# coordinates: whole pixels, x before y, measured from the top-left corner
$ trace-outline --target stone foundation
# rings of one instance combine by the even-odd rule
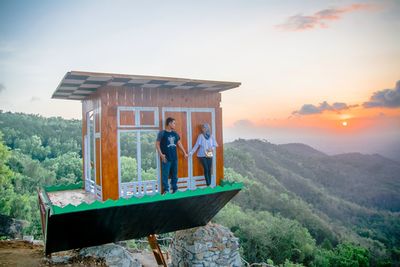
[[[205,226],[176,232],[171,247],[172,266],[177,267],[184,267],[188,266],[199,267],[226,266],[242,266],[241,259],[239,252],[239,244],[238,240],[228,228],[217,224],[210,223]]]
[[[79,251],[79,255],[82,257],[91,257],[96,258],[105,259],[107,266],[112,267],[142,267],[142,264],[138,260],[133,258],[131,254],[124,247],[111,243],[112,244],[107,244],[100,246],[96,246],[92,247],[84,248]]]

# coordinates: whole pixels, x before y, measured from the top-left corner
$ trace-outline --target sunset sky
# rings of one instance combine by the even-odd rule
[[[262,138],[274,143],[302,142],[328,153],[354,152],[379,153],[400,161],[400,1],[280,1],[257,0],[195,1],[30,1],[0,0],[0,110],[30,113],[68,118],[81,118],[81,107],[78,101],[56,100],[50,98],[64,74],[70,70],[164,76],[216,80],[237,81],[242,83],[241,87],[223,93],[222,100],[225,141],[231,141],[237,138]]]

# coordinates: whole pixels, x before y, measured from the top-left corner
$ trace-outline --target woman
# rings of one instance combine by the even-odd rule
[[[193,155],[197,150],[199,148],[197,155],[203,167],[204,173],[205,178],[207,186],[210,186],[211,182],[211,175],[213,156],[213,149],[219,145],[216,142],[214,137],[210,134],[210,126],[207,122],[202,125],[202,133],[198,137],[195,145],[191,151],[189,155]]]

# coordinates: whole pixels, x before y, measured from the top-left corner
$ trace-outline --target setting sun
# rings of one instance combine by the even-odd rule
[[[348,125],[347,121],[343,121],[342,124],[343,127],[346,127]]]

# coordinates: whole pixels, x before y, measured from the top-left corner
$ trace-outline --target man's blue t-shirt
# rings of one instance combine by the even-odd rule
[[[172,161],[177,160],[177,152],[176,145],[177,143],[180,139],[179,135],[174,131],[169,131],[163,130],[158,133],[157,139],[160,143],[160,148],[162,153],[165,154],[168,161]]]

